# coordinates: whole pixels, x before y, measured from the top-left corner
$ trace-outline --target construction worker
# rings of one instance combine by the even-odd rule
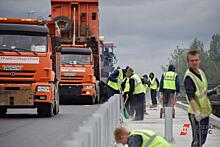
[[[150,88],[150,82],[148,76],[149,75],[143,75],[141,78],[143,84],[145,89],[145,94],[149,92]]]
[[[126,71],[126,76],[129,77],[129,82],[130,86],[129,93],[129,98],[133,99],[132,100],[131,105],[134,105],[135,113],[135,120],[143,120],[144,118],[144,110],[145,94],[145,90],[143,85],[142,82],[141,78],[136,74],[132,73],[135,72],[131,69],[128,69],[127,73]]]
[[[175,73],[175,69],[174,65],[170,64],[168,68],[168,71],[163,73],[163,74],[160,81],[160,98],[162,99],[163,103],[163,107],[171,106],[172,108],[175,104],[176,100],[179,95],[180,91],[180,85],[179,78],[176,72]],[[173,108],[173,117],[175,117],[175,112]],[[161,113],[165,112],[163,110],[165,109],[161,109]]]
[[[145,97],[147,92],[148,93],[150,89],[150,81],[148,79],[148,75],[144,75],[141,77],[142,83],[144,85]],[[144,104],[144,113],[147,114],[148,114],[146,110],[146,96],[145,98],[144,101],[145,99]]]
[[[207,80],[204,72],[199,68],[201,60],[200,59],[200,53],[196,50],[190,50],[187,54],[188,69],[187,70],[184,77],[184,85],[186,92],[186,97],[189,104],[188,113],[189,118],[192,128],[193,139],[191,145],[193,147],[201,147],[205,142],[207,137],[209,125],[209,115],[211,114],[212,110],[212,109],[209,98],[208,97],[209,93],[207,93]]]
[[[121,89],[121,85],[123,81],[126,77],[125,72],[126,74],[126,72],[129,67],[128,65],[125,69],[122,69],[118,68],[113,71],[110,75],[108,79],[107,86],[107,98],[109,98],[115,94],[119,94]]]
[[[159,87],[159,82],[155,75],[153,75],[155,74],[151,72],[149,75],[149,79],[151,84],[150,87],[151,97],[152,105],[150,107],[152,108],[157,107],[157,100],[156,95],[157,97],[157,91]]]
[[[114,129],[114,134],[115,140],[117,144],[126,145],[127,143],[129,147],[171,147],[171,146],[163,137],[156,135],[156,133],[152,131],[147,129],[143,130],[133,130],[130,132],[125,128],[121,127]]]

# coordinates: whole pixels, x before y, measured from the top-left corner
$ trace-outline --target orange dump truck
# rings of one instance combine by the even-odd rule
[[[60,70],[57,64],[59,65],[60,59],[59,51],[60,49],[60,38],[55,36],[60,33],[58,27],[56,32],[56,26],[54,22],[50,21],[41,21],[29,19],[0,18],[0,115],[4,115],[7,111],[8,108],[37,108],[38,115],[45,116],[51,116],[59,113],[59,95],[58,90],[59,78],[60,80],[59,74]]]
[[[61,31],[61,41],[62,45],[61,54],[61,80],[59,86],[60,99],[61,101],[77,99],[80,101],[84,101],[88,102],[92,104],[100,100],[99,94],[100,96],[99,90],[100,86],[99,82],[101,78],[101,72],[99,44],[99,21],[98,0],[51,0],[51,18],[56,21]]]

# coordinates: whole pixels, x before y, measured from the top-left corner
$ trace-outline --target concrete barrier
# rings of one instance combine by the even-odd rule
[[[114,143],[113,132],[114,130],[118,125],[120,117],[120,99],[119,95],[116,95],[112,97],[106,103],[102,104],[98,110],[90,117],[89,117],[87,121],[84,121],[82,125],[79,127],[78,131],[73,134],[73,139],[68,141],[65,143],[65,147],[112,147]]]
[[[214,126],[215,126],[215,127],[220,129],[220,118],[216,117],[215,115],[211,114],[210,117],[210,124]],[[187,111],[188,109],[188,105],[178,101],[176,105],[178,106],[176,107],[182,108],[182,109]]]

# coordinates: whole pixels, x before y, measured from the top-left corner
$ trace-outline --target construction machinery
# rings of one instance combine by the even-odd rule
[[[37,108],[37,113],[42,116],[50,116],[58,114],[59,110],[59,98],[58,87],[60,76],[60,67],[55,65],[59,65],[60,59],[60,46],[59,29],[53,21],[48,21],[28,19],[0,18],[0,115],[6,114],[8,108]]]
[[[113,66],[117,63],[117,59],[114,51],[116,47],[113,42],[104,42],[104,38],[103,41],[100,42],[102,52],[101,56],[102,70],[101,69],[102,76],[102,80],[106,82],[107,82],[107,78],[108,78],[110,73],[114,70],[115,67]]]

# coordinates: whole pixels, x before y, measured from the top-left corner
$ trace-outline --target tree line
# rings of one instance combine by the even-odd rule
[[[186,55],[189,50],[199,50],[201,54],[201,62],[200,66],[201,68],[206,74],[208,80],[208,84],[211,85],[215,85],[220,84],[220,35],[218,34],[214,34],[211,39],[209,48],[207,49],[204,48],[204,46],[203,42],[196,38],[193,39],[188,49],[182,49],[177,46],[177,47],[173,52],[169,58],[169,64],[171,64],[175,65],[176,69],[176,71],[179,75],[181,82],[183,81],[184,76],[185,72],[188,67],[186,59]],[[168,69],[163,66],[162,65],[162,70]],[[181,85],[183,84],[182,82]]]

